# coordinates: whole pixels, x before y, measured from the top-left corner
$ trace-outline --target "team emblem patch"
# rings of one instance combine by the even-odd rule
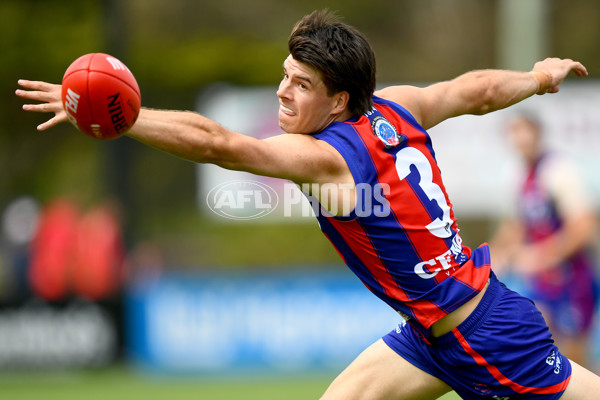
[[[390,148],[398,146],[401,142],[401,138],[398,134],[396,128],[388,121],[382,116],[376,116],[372,121],[372,126],[374,134],[384,143],[386,148]]]

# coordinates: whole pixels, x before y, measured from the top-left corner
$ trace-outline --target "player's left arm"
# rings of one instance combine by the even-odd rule
[[[408,109],[418,122],[426,129],[432,127],[449,118],[465,114],[481,115],[508,107],[525,99],[535,94],[553,93],[558,92],[559,86],[569,73],[573,72],[579,76],[587,76],[587,69],[580,63],[569,59],[549,58],[536,63],[532,71],[527,72],[503,70],[479,70],[466,73],[452,80],[441,82],[422,88],[411,86],[392,86],[379,91],[375,94],[386,99],[394,101]]]

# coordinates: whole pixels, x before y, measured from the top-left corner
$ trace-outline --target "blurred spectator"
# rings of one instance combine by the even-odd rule
[[[84,213],[69,199],[56,199],[43,208],[39,224],[31,249],[31,260],[29,270],[29,278],[32,290],[38,296],[51,301],[63,300],[73,295],[91,300],[108,299],[118,293],[124,278],[123,268],[125,252],[121,234],[121,229],[116,208],[108,203],[97,206]]]
[[[98,300],[110,298],[117,294],[124,279],[124,273],[123,269],[125,256],[125,252],[118,215],[118,211],[115,204],[107,202],[91,209],[80,217],[78,224],[77,240],[74,249],[74,263],[70,275],[75,294],[89,300]]]
[[[29,286],[27,276],[27,269],[29,264],[30,246],[37,229],[39,214],[39,203],[33,198],[26,195],[15,199],[6,207],[2,216],[2,259],[0,265],[0,298],[16,300],[25,297],[29,294]]]
[[[47,300],[60,300],[66,297],[69,292],[69,272],[73,263],[73,245],[76,241],[79,212],[77,206],[71,201],[67,199],[58,199],[48,204],[43,208],[38,228],[31,247],[31,261],[29,269],[29,277],[32,290],[35,294]]]
[[[543,313],[549,325],[554,338],[564,354],[579,364],[587,365],[586,355],[597,302],[595,259],[591,249],[596,233],[597,218],[583,181],[572,161],[557,152],[548,151],[544,143],[542,124],[533,116],[521,114],[508,122],[508,137],[523,162],[522,170],[514,180],[514,204],[507,217],[500,225],[491,243],[492,255],[497,272],[511,274],[523,294],[532,298]]]

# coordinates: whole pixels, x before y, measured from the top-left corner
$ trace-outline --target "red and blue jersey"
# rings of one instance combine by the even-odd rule
[[[339,217],[320,212],[317,216],[321,229],[335,247],[347,265],[373,293],[405,317],[427,336],[430,326],[474,297],[485,285],[490,275],[489,251],[486,245],[473,250],[463,245],[451,204],[445,189],[429,135],[406,109],[392,102],[374,96],[374,109],[354,121],[334,122],[314,137],[332,145],[344,158],[353,176],[357,190],[357,207],[346,216]]]
[[[524,224],[526,239],[529,242],[536,242],[545,239],[553,234],[562,227],[562,221],[555,201],[549,192],[540,181],[539,174],[540,165],[542,165],[544,159],[550,155],[546,154],[541,157],[530,167],[521,188],[519,199],[519,213]]]
[[[591,248],[584,247],[556,265],[544,266],[537,273],[528,275],[525,280],[527,293],[537,303],[544,305],[547,312],[547,317],[551,318],[554,329],[561,333],[575,337],[590,331],[593,325],[598,294],[594,255]],[[519,216],[523,223],[526,243],[541,243],[559,231],[564,224],[555,195],[541,176],[551,170],[553,174],[557,164],[552,164],[552,158],[559,156],[548,153],[542,155],[528,170],[521,186],[518,201]]]

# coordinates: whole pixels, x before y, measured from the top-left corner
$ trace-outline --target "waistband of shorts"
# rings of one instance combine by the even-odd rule
[[[461,336],[466,337],[472,332],[478,329],[480,325],[484,323],[489,315],[493,310],[499,297],[501,286],[493,271],[490,276],[489,285],[478,305],[465,321],[464,321],[451,331],[439,337],[431,337],[431,344],[438,346],[447,346],[455,343],[458,344],[458,340],[454,334],[454,330],[457,330],[463,335]]]

